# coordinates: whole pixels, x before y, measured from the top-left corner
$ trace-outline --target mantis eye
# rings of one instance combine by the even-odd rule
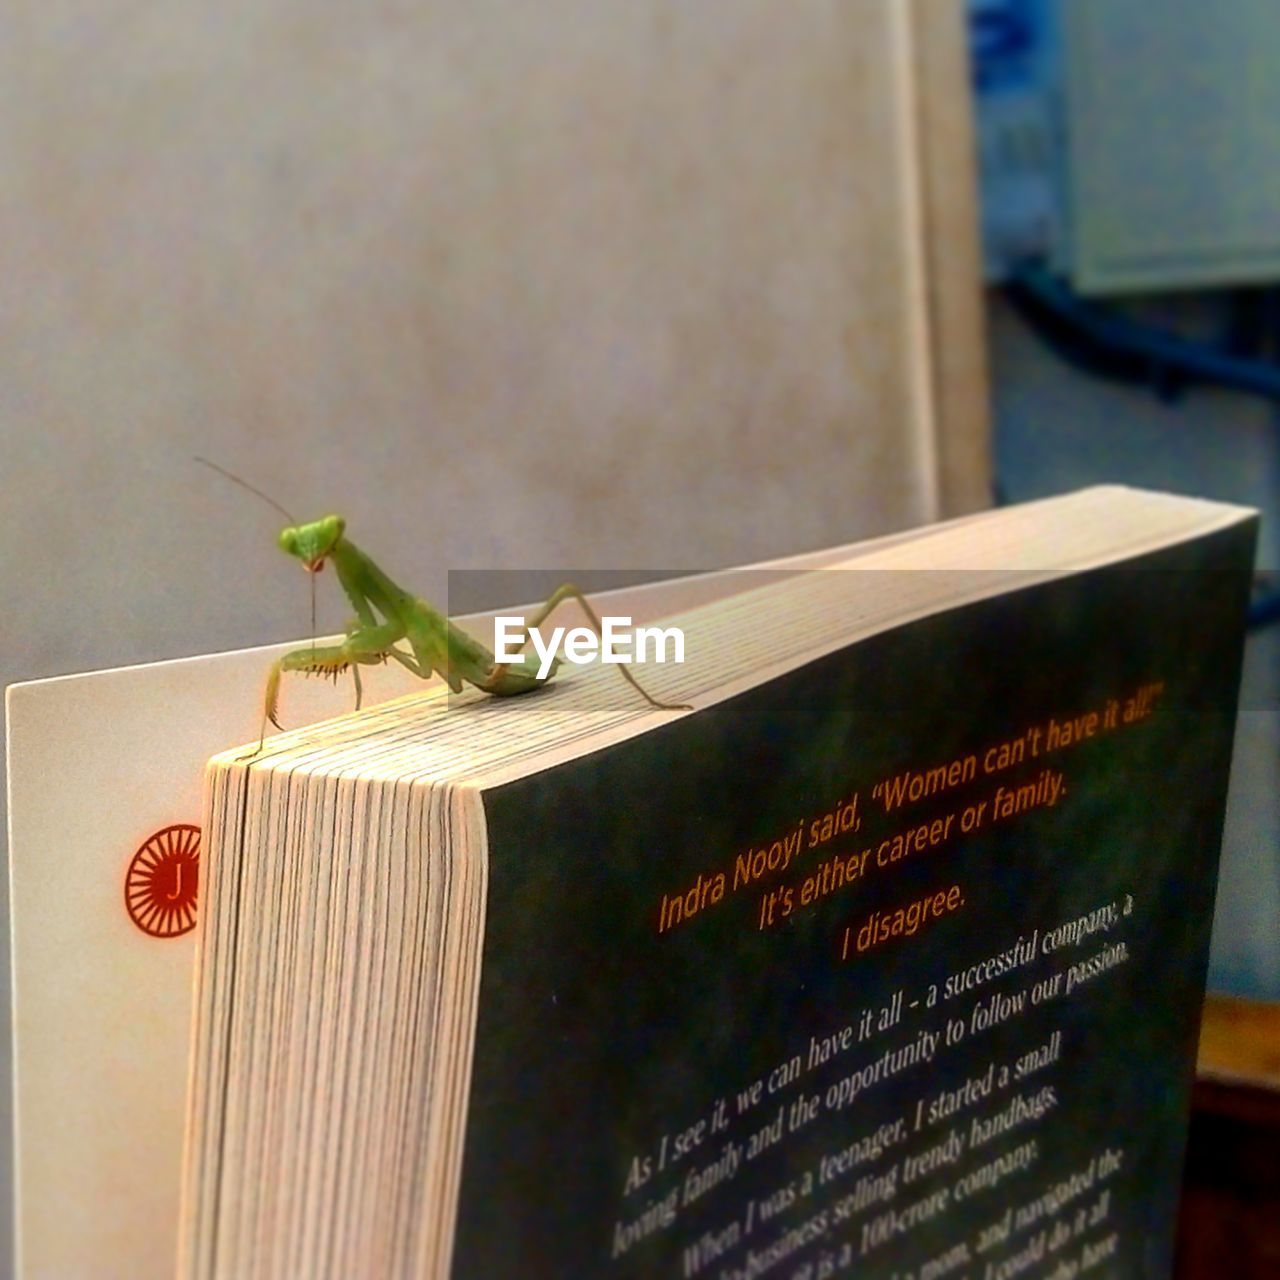
[[[297,543],[297,534],[295,528],[289,527],[282,530],[278,538],[278,544],[282,550],[291,555],[296,555],[298,550]]]

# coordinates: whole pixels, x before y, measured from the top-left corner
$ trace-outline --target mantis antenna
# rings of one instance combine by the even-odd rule
[[[245,480],[216,463],[206,458],[196,455],[193,460],[214,470],[233,483],[248,491],[269,504],[288,519],[291,525],[297,525],[297,519],[280,504],[268,495]]]
[[[298,523],[297,519],[279,503],[264,492],[237,475],[218,464],[202,456],[195,455],[193,460],[214,470],[230,481],[261,499],[281,514],[295,527]],[[315,647],[316,620],[317,612],[315,574],[310,574],[310,610],[312,646]]]

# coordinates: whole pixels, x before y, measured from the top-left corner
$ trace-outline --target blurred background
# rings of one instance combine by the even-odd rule
[[[1115,481],[1246,503],[1264,512],[1258,585],[1214,932],[1204,1069],[1192,1142],[1184,1275],[1280,1275],[1280,1247],[1263,1239],[1280,1203],[1273,1158],[1280,1062],[1280,646],[1275,593],[1280,583],[1280,7],[1268,0],[700,0],[599,5],[583,0],[372,1],[359,7],[280,0],[181,5],[63,3],[0,8],[0,370],[0,582],[7,605],[0,683],[296,638],[308,632],[306,595],[273,542],[276,518],[191,460],[210,455],[302,514],[336,509],[394,575],[443,601],[448,569],[566,565],[608,571],[704,569],[819,547],[1100,482]],[[1234,1269],[1195,1270],[1235,1247]],[[0,1197],[0,1248],[8,1249],[8,1196]]]

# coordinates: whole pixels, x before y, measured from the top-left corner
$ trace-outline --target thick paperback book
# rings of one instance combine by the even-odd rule
[[[1122,490],[1096,490],[931,531],[683,613],[687,661],[643,676],[679,713],[629,704],[597,669],[510,702],[432,691],[219,756],[210,764],[202,823],[206,837],[180,1231],[183,1276],[666,1277],[916,1280],[1168,1275],[1230,756],[1256,520],[1240,508]]]

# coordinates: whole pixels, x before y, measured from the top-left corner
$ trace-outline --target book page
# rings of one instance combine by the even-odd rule
[[[212,751],[258,734],[260,692],[268,663],[288,645],[16,685],[8,690],[9,838],[13,940],[17,1245],[23,1274],[139,1278],[172,1275],[187,1067],[203,765]],[[336,714],[350,704],[350,688],[299,680],[286,690],[283,714],[289,718]]]

